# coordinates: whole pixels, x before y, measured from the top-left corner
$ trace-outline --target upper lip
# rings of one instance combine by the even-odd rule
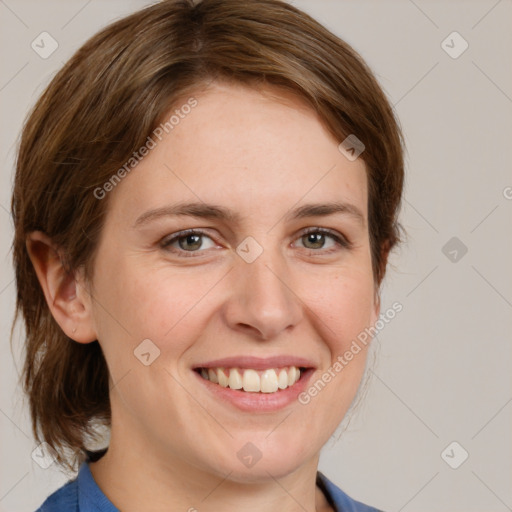
[[[316,367],[313,363],[307,359],[294,356],[283,355],[281,356],[275,356],[266,358],[262,358],[250,356],[243,356],[229,357],[206,362],[194,366],[195,369],[200,368],[236,368],[262,370],[273,368],[278,368],[290,366],[309,368]]]

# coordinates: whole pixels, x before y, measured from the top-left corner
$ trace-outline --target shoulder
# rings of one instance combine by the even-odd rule
[[[95,484],[92,476],[90,473],[88,463],[99,459],[106,452],[106,448],[98,451],[90,451],[86,450],[86,459],[81,465],[75,478],[69,481],[55,491],[44,502],[35,512],[80,512],[88,507],[83,503],[88,501],[87,492],[93,495],[102,494]]]
[[[65,484],[48,497],[36,512],[78,512],[78,488],[77,479],[70,481]]]
[[[355,500],[349,496],[332,482],[324,475],[318,471],[317,474],[317,483],[334,507],[337,512],[383,512],[378,509]]]

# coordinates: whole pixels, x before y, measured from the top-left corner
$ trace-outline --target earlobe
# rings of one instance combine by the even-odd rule
[[[26,241],[26,247],[49,308],[54,318],[66,335],[79,343],[89,343],[97,339],[93,323],[92,308],[92,302],[85,288],[82,275],[71,273],[66,270],[62,260],[62,255],[49,237],[40,231],[35,231],[28,235]]]

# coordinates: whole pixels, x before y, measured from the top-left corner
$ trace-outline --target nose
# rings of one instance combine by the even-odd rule
[[[269,251],[264,251],[254,262],[248,263],[240,259],[234,272],[230,272],[231,277],[230,288],[231,292],[224,308],[224,318],[231,329],[265,340],[274,338],[287,329],[291,329],[301,321],[303,314],[303,308],[302,303],[295,290],[290,278],[290,274],[280,254],[270,256]]]

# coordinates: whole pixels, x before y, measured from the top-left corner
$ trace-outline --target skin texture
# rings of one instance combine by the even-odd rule
[[[86,284],[80,271],[68,277],[61,268],[57,250],[41,232],[32,233],[27,245],[52,312],[66,334],[81,344],[99,340],[111,374],[112,433],[108,453],[90,468],[99,486],[116,506],[124,511],[190,510],[211,511],[292,511],[302,507],[309,511],[331,510],[314,482],[321,448],[333,433],[351,404],[365,370],[365,348],[306,406],[295,401],[278,412],[243,412],[210,396],[191,369],[199,363],[223,357],[247,355],[259,357],[294,355],[309,359],[317,368],[310,382],[315,382],[349,347],[358,334],[377,320],[380,308],[372,273],[367,217],[367,183],[365,166],[361,158],[351,162],[337,150],[338,142],[326,130],[315,113],[293,95],[267,86],[261,90],[216,82],[195,96],[199,104],[175,127],[109,195],[109,209],[94,264],[93,282]],[[239,222],[181,216],[165,217],[134,228],[137,218],[146,211],[181,201],[213,203],[232,209],[242,217]],[[364,221],[343,213],[287,221],[284,214],[306,203],[326,203],[334,201],[348,202],[362,211]],[[176,242],[163,249],[162,240],[187,228],[200,228],[208,233],[199,249],[186,251]],[[311,226],[329,229],[349,239],[352,248],[341,247],[329,235],[315,245],[302,231]],[[134,356],[134,349],[146,338],[160,348],[160,356],[147,367]],[[247,236],[253,237],[264,251],[253,263],[246,263],[235,250]],[[249,441],[258,447],[263,457],[251,468],[244,467],[236,453]]]

